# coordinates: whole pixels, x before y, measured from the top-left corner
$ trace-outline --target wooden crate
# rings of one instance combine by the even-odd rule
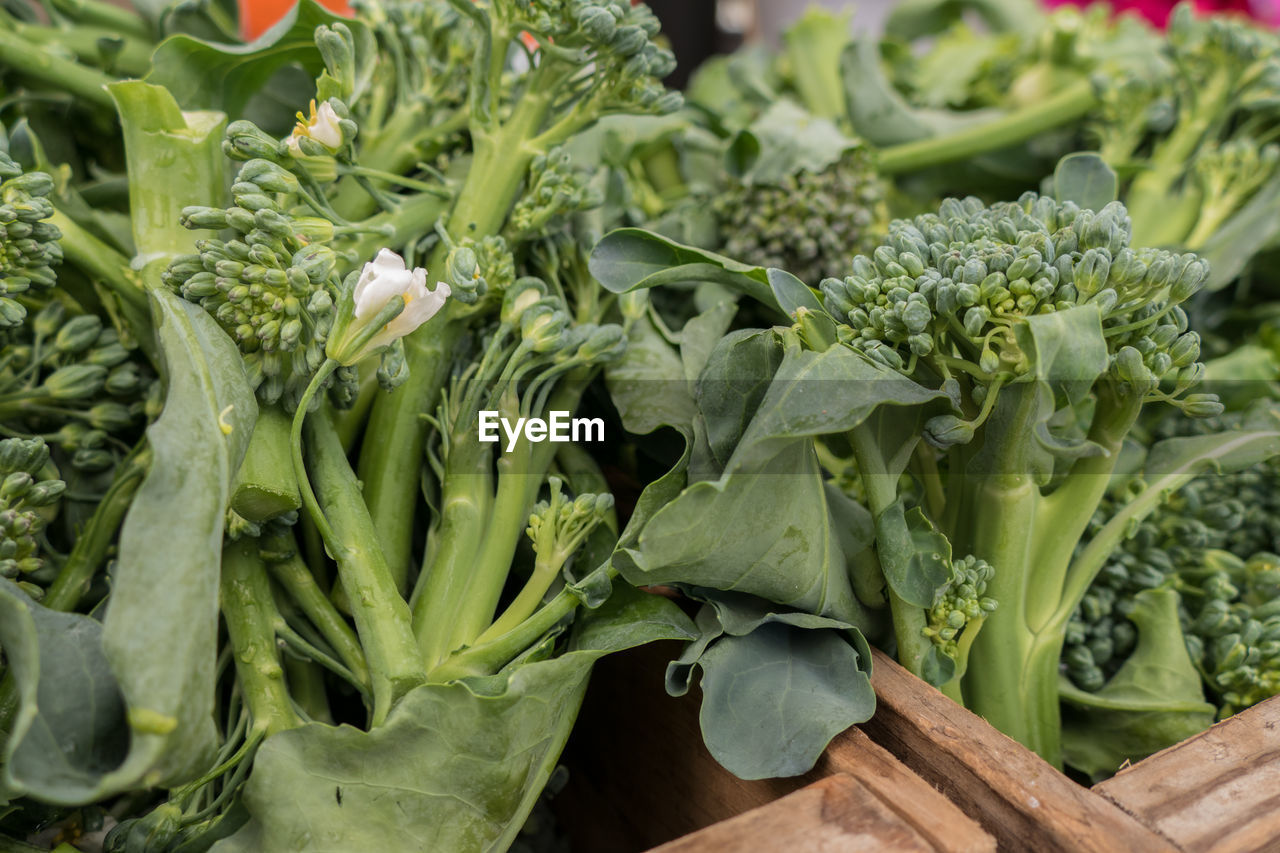
[[[593,676],[588,695],[563,759],[570,771],[568,786],[552,800],[572,838],[575,852],[637,853],[695,832],[690,838],[658,849],[683,853],[738,850],[838,853],[867,850],[936,851],[940,853],[984,853],[995,850],[995,841],[951,802],[856,728],[841,734],[811,774],[791,779],[742,781],[720,767],[703,746],[698,719],[699,699],[692,695],[675,700],[662,687],[665,664],[678,653],[678,644],[656,644],[604,659]],[[740,842],[748,832],[754,839],[748,846]]]
[[[907,672],[893,660],[876,651],[873,680],[878,699],[877,715],[861,728],[910,768],[935,785],[996,837],[1002,849],[1048,851],[1171,851],[1229,853],[1280,849],[1280,696],[1136,764],[1091,789],[1079,785],[1031,752]]]
[[[813,772],[794,779],[742,781],[720,768],[702,746],[695,697],[669,699],[662,690],[662,671],[677,645],[663,644],[605,660],[596,676],[565,758],[572,777],[559,801],[577,851],[632,853],[656,846],[664,853],[711,853],[717,851],[993,850],[1028,851],[1151,851],[1155,853],[1239,853],[1280,849],[1280,696],[1130,767],[1092,789],[1083,787],[877,651],[873,679],[879,703],[874,719],[836,737]]]

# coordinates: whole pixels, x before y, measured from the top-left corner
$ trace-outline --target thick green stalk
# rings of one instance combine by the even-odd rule
[[[1034,631],[1044,630],[1060,606],[1069,565],[1074,553],[1109,485],[1124,440],[1141,410],[1141,397],[1116,395],[1115,388],[1102,384],[1097,388],[1097,402],[1088,438],[1106,450],[1106,454],[1083,458],[1076,462],[1060,487],[1042,500],[1031,563],[1036,567],[1029,585],[1027,621]]]
[[[300,724],[284,680],[284,673],[277,650],[275,626],[281,618],[275,607],[265,566],[256,540],[247,538],[227,543],[223,547],[221,585],[221,606],[241,690],[255,727],[263,728],[268,735],[294,727]]]
[[[272,576],[330,645],[354,677],[363,684],[369,685],[369,672],[364,653],[354,632],[319,585],[299,553],[293,536],[283,535],[264,540],[264,547],[275,554],[288,553],[289,557],[268,562],[268,567]]]
[[[231,500],[231,508],[242,517],[252,522],[261,522],[301,508],[300,493],[290,454],[290,417],[277,405],[264,405],[259,407],[259,414],[245,457],[235,478]]]
[[[411,380],[376,402],[369,421],[369,434],[378,436],[378,442],[364,442],[359,467],[370,512],[377,521],[379,538],[399,585],[403,589],[411,558],[414,508],[425,444],[425,430],[419,416],[433,408],[448,372],[452,355],[465,329],[448,303],[442,311],[404,340]],[[445,228],[455,238],[481,239],[499,232],[516,198],[536,151],[526,144],[541,126],[550,107],[550,91],[528,92],[517,104],[508,122],[493,134],[473,126],[474,157]],[[442,269],[449,249],[440,243],[429,260],[428,269]]]
[[[425,670],[419,656],[407,602],[401,596],[394,577],[379,546],[377,530],[362,497],[359,483],[347,460],[340,439],[324,408],[307,419],[307,448],[319,503],[333,535],[326,537],[326,545],[337,563],[339,576],[346,593],[368,663],[374,702],[372,725],[380,724],[397,700],[424,680]]]
[[[1057,658],[1046,654],[1046,644],[1027,624],[1028,597],[1035,565],[1032,559],[1034,533],[1040,520],[1041,495],[1026,456],[1033,441],[1033,425],[1040,408],[1039,389],[1034,382],[1004,388],[997,411],[982,429],[978,440],[994,451],[981,458],[982,470],[968,473],[965,500],[973,509],[968,551],[991,564],[995,573],[986,592],[998,602],[998,609],[988,616],[974,639],[962,685],[964,697],[972,710],[1052,763],[1061,764],[1060,727],[1057,691]]]
[[[841,71],[841,54],[850,42],[849,23],[851,12],[836,16],[812,10],[790,28],[784,35],[785,47],[795,85],[805,106],[813,115],[834,120],[845,118],[847,112],[845,89]]]
[[[114,111],[115,104],[105,87],[114,82],[114,78],[98,70],[65,58],[49,51],[39,44],[25,38],[11,30],[0,28],[0,62],[17,72],[20,76],[47,84],[63,92],[71,94],[104,110]]]
[[[472,644],[485,630],[494,618],[520,540],[528,524],[528,520],[555,456],[556,445],[549,442],[535,444],[522,439],[512,452],[503,454],[497,461],[498,484],[489,533],[468,580],[467,590],[454,623],[453,648]],[[552,394],[545,411],[575,411],[587,380],[581,371],[573,371]]]
[[[429,561],[425,564],[413,598],[413,627],[422,655],[429,668],[444,660],[453,649],[454,622],[467,594],[468,582],[475,569],[477,556],[486,537],[494,535],[498,529],[492,514],[494,502],[491,451],[479,442],[473,426],[468,422],[453,437],[443,485],[439,520],[434,529]]]
[[[519,655],[576,609],[580,602],[572,591],[563,588],[555,597],[532,616],[510,632],[492,641],[463,650],[430,671],[428,679],[436,684],[469,676],[493,674]],[[617,575],[613,570],[609,569],[611,579]]]
[[[1080,80],[1051,97],[1034,105],[1017,110],[988,122],[970,126],[951,133],[887,147],[879,151],[878,168],[882,174],[893,175],[964,160],[1022,142],[1044,132],[1081,118],[1097,106],[1098,99],[1089,80]]]

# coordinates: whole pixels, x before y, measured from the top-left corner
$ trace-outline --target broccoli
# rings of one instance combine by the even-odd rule
[[[1179,629],[1211,695],[1216,697],[1220,716],[1227,716],[1280,692],[1280,613],[1275,606],[1280,589],[1280,527],[1276,519],[1280,509],[1280,465],[1273,459],[1224,475],[1207,474],[1191,482],[1142,522],[1108,560],[1070,620],[1062,659],[1075,686],[1091,692],[1102,688],[1132,652],[1137,637],[1129,619],[1136,595],[1144,589],[1169,588],[1179,593]],[[1104,500],[1090,527],[1098,530],[1125,505],[1125,493]],[[1240,415],[1224,417],[1225,424],[1198,425],[1201,433],[1211,426],[1240,427]]]

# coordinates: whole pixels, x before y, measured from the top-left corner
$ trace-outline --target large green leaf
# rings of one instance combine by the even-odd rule
[[[243,796],[252,819],[239,833],[211,848],[216,853],[304,849],[313,853],[345,853],[356,850],[435,850],[463,853],[505,850],[516,835],[554,768],[578,712],[592,663],[604,654],[656,639],[690,639],[692,626],[671,601],[622,588],[604,606],[586,616],[569,652],[555,659],[520,665],[494,676],[419,687],[405,696],[381,726],[369,732],[314,723],[273,736],[261,746]]]
[[[164,363],[167,390],[163,413],[146,433],[153,456],[152,468],[136,494],[122,528],[112,592],[103,631],[103,646],[127,701],[133,736],[130,757],[110,782],[126,788],[142,778],[153,784],[186,778],[204,769],[217,738],[213,723],[220,556],[230,481],[244,454],[258,412],[237,347],[206,312],[165,291],[155,290],[156,328]]]
[[[750,128],[741,132],[734,142],[732,150],[741,151],[735,170],[744,182],[774,184],[803,171],[818,173],[839,161],[846,152],[861,143],[842,134],[831,119],[817,117],[789,100],[779,100],[770,106]],[[836,70],[837,63],[833,61],[832,70]]]
[[[923,387],[897,372],[879,365],[844,346],[834,346],[821,353],[791,345],[788,349],[760,406],[732,456],[727,469],[747,471],[774,456],[779,448],[795,439],[846,432],[861,423],[880,407],[916,407],[947,399],[944,393]]]
[[[856,623],[860,611],[849,585],[844,556],[832,529],[823,480],[810,442],[794,439],[764,464],[747,471],[736,471],[716,481],[696,482],[655,513],[641,532],[636,547],[625,550],[626,558],[614,562],[629,582],[639,585],[679,583],[752,594],[791,607]]]
[[[193,237],[176,222],[183,204],[216,204],[221,197],[221,114],[181,113],[165,89],[134,81],[111,86],[121,116],[130,171],[130,204],[143,281],[150,295],[167,396],[161,416],[146,430],[153,465],[136,494],[122,528],[111,597],[103,627],[102,645],[127,703],[132,736],[129,756],[120,768],[101,781],[102,792],[183,781],[206,769],[217,742],[214,720],[220,558],[230,481],[245,452],[258,412],[238,348],[208,313],[174,295],[158,279],[170,256],[192,249]]]
[[[702,636],[667,668],[668,691],[677,696],[687,691],[696,667],[702,670],[701,730],[709,751],[721,764],[744,780],[799,775],[812,768],[832,738],[850,726],[870,718],[876,703],[870,682],[871,650],[858,630],[846,624],[810,614],[781,611],[748,596],[712,592],[697,619]]]
[[[769,390],[782,359],[783,351],[777,336],[772,330],[739,330],[722,338],[711,353],[696,384],[696,402],[705,422],[709,449],[714,465],[722,472],[733,452]]]
[[[1114,773],[1124,761],[1137,761],[1208,728],[1214,721],[1216,707],[1205,700],[1201,678],[1186,648],[1178,612],[1179,596],[1172,589],[1146,589],[1136,595],[1130,619],[1138,628],[1138,640],[1134,651],[1112,678],[1097,692],[1080,691],[1063,678],[1061,693],[1064,700],[1063,747],[1067,763],[1097,779]]]
[[[746,294],[768,306],[780,310],[769,285],[767,272],[764,268],[747,265],[717,254],[673,241],[653,232],[637,228],[624,228],[611,231],[592,250],[589,262],[590,273],[608,290],[617,294],[668,284],[687,282],[714,281]]]
[[[357,38],[358,52],[368,54],[372,38],[363,24],[336,15],[312,0],[301,0],[276,24],[255,41],[247,44],[220,44],[181,34],[172,35],[159,45],[152,57],[152,69],[146,78],[147,82],[166,87],[184,109],[217,109],[239,118],[251,99],[262,90],[276,73],[287,65],[300,64],[313,76],[325,68],[313,35],[317,27],[342,21]],[[314,92],[298,92],[297,108],[301,108]]]
[[[94,798],[100,779],[120,765],[129,749],[129,735],[125,723],[125,708],[117,683],[101,650],[101,624],[88,616],[53,611],[34,603],[11,581],[0,579],[0,642],[17,686],[20,704],[4,752],[5,788],[35,794],[45,801],[61,804],[79,804]]]

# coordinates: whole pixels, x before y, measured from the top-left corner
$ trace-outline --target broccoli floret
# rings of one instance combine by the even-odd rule
[[[880,237],[886,214],[887,183],[875,172],[872,156],[861,144],[821,171],[800,170],[774,181],[760,183],[735,180],[714,201],[723,248],[727,255],[754,265],[784,269],[811,283],[842,272],[844,265],[841,259],[873,250]]]
[[[1224,717],[1280,692],[1280,556],[1280,463],[1273,459],[1231,474],[1202,476],[1181,490],[1141,524],[1103,568],[1070,621],[1063,659],[1068,676],[1081,690],[1096,691],[1119,669],[1134,647],[1135,633],[1129,618],[1137,594],[1145,589],[1170,588],[1180,593],[1180,624],[1189,650]],[[1091,525],[1096,531],[1124,505],[1124,495],[1107,499]],[[1197,431],[1222,430],[1239,416],[1208,419]],[[1169,434],[1169,427],[1160,425],[1155,434]],[[1185,428],[1176,428],[1174,434],[1186,434]]]
[[[44,567],[45,562],[41,547],[41,535],[50,513],[65,490],[65,483],[52,475],[49,450],[43,440],[13,438],[0,442],[0,578],[17,579],[37,573]],[[21,585],[27,593],[38,599],[44,594],[39,586],[23,581]]]
[[[941,380],[965,375],[973,384],[973,402],[982,406],[992,389],[1031,378],[1031,357],[1016,333],[1019,319],[1092,304],[1100,310],[1112,376],[1139,395],[1174,402],[1190,413],[1209,415],[1220,409],[1201,394],[1178,398],[1199,379],[1199,340],[1179,305],[1204,286],[1209,266],[1194,255],[1129,247],[1131,223],[1122,204],[1113,201],[1097,213],[1028,192],[1016,202],[985,206],[976,198],[944,200],[938,213],[892,222],[888,239],[871,255],[854,258],[852,276],[821,282],[827,311],[848,324],[841,332],[847,343],[881,364],[914,375],[920,367]],[[942,445],[966,441],[982,418],[965,423],[949,417],[928,426],[931,439]],[[1158,391],[1162,380],[1177,379],[1172,394]]]
[[[998,607],[996,600],[986,595],[987,587],[995,573],[993,567],[985,561],[969,555],[950,564],[950,574],[946,583],[936,591],[934,606],[928,612],[928,622],[925,633],[944,654],[953,659],[957,658],[959,638],[967,626],[984,618]]]
[[[23,172],[22,168],[4,152],[0,152],[0,251],[0,330],[16,328],[26,316],[26,307],[13,297],[26,292],[33,287],[46,290],[52,287],[56,278],[53,268],[62,262],[62,251],[58,241],[62,235],[57,227],[47,221],[54,213],[53,205],[47,197],[53,189],[53,179],[44,172]]]

